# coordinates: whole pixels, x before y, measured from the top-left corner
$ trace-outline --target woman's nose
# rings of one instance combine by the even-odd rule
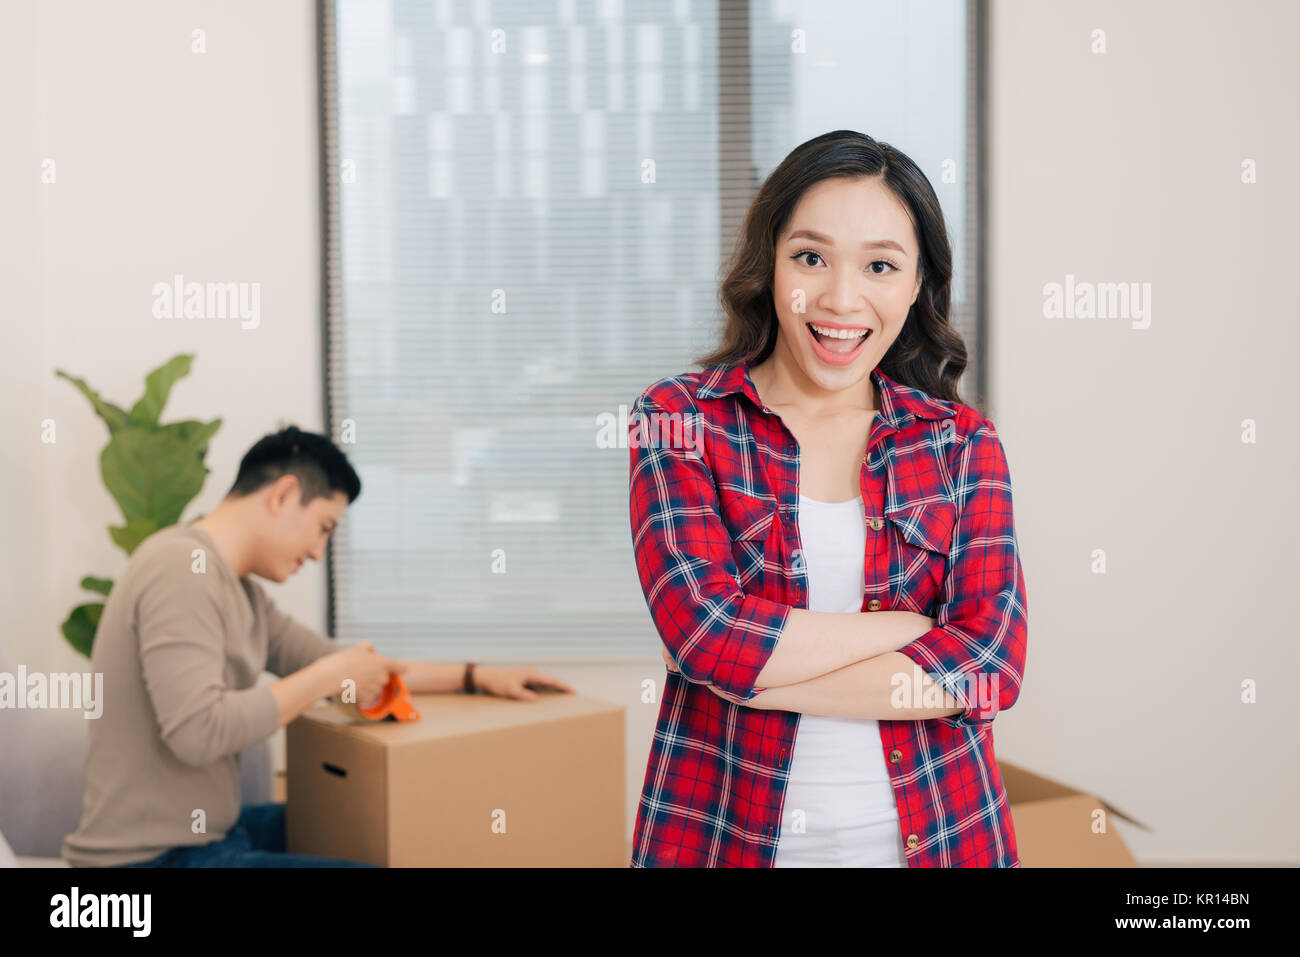
[[[857,276],[852,268],[841,268],[834,271],[832,285],[830,289],[830,301],[829,306],[839,313],[852,313],[858,311],[861,295]]]

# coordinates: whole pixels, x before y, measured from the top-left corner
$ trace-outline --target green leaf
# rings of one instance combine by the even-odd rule
[[[95,637],[104,607],[104,603],[88,603],[75,607],[61,626],[62,633],[75,650],[87,658],[91,657]]]
[[[90,402],[98,415],[104,420],[112,434],[129,424],[128,414],[121,408],[105,400],[82,379],[71,376],[60,370],[55,370],[56,376],[63,378],[77,387]]]
[[[83,589],[95,592],[104,596],[108,596],[114,581],[110,579],[104,579],[87,576],[82,579],[80,584]]]
[[[129,557],[141,542],[162,527],[155,521],[151,519],[136,519],[128,522],[126,526],[110,526],[109,531],[113,541],[126,552]]]
[[[222,421],[219,417],[208,424],[194,420],[186,420],[160,426],[159,430],[174,435],[184,444],[190,447],[201,459],[206,453],[210,439],[220,428]]]
[[[172,387],[177,380],[189,374],[194,354],[179,354],[148,374],[146,378],[146,390],[144,396],[131,408],[130,417],[133,423],[139,425],[157,425],[159,417],[168,398]]]
[[[158,528],[176,524],[185,506],[200,492],[208,472],[194,445],[199,436],[168,428],[128,427],[118,432],[101,453],[101,471],[105,485],[118,503],[128,524],[138,520],[153,520]]]

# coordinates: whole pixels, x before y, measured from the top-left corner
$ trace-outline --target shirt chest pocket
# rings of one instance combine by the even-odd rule
[[[893,608],[933,616],[934,607],[942,592],[956,520],[956,505],[948,501],[931,501],[922,503],[903,503],[884,512],[888,527],[891,531],[890,588]]]
[[[775,502],[723,489],[719,494],[720,515],[731,540],[731,548],[737,571],[737,582],[747,593],[764,594],[773,588],[775,575],[767,573],[774,571],[777,558],[773,533],[775,529]]]

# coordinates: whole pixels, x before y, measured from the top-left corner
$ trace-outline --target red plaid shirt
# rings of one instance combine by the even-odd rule
[[[632,866],[772,866],[781,827],[784,797],[800,713],[750,708],[719,698],[708,685],[747,702],[793,607],[807,608],[808,585],[797,532],[799,449],[780,419],[764,407],[745,366],[714,367],[657,381],[638,398],[629,417],[631,528],[639,577],[655,627],[681,673],[668,672],[636,820]],[[860,480],[868,519],[863,610],[906,610],[935,617],[937,626],[900,650],[966,707],[963,713],[929,720],[879,721],[880,740],[893,786],[908,864],[912,867],[1020,866],[1010,809],[993,750],[992,718],[1018,698],[1026,651],[1028,603],[1013,522],[1010,480],[1003,447],[992,423],[967,406],[936,399],[872,371],[881,398]]]

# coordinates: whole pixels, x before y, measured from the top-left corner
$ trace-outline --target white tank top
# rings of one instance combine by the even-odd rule
[[[800,714],[793,751],[774,866],[907,867],[895,797],[884,757],[877,720]],[[809,609],[817,612],[861,613],[864,590],[865,514],[861,498],[830,504],[799,495],[799,535],[809,582]]]

